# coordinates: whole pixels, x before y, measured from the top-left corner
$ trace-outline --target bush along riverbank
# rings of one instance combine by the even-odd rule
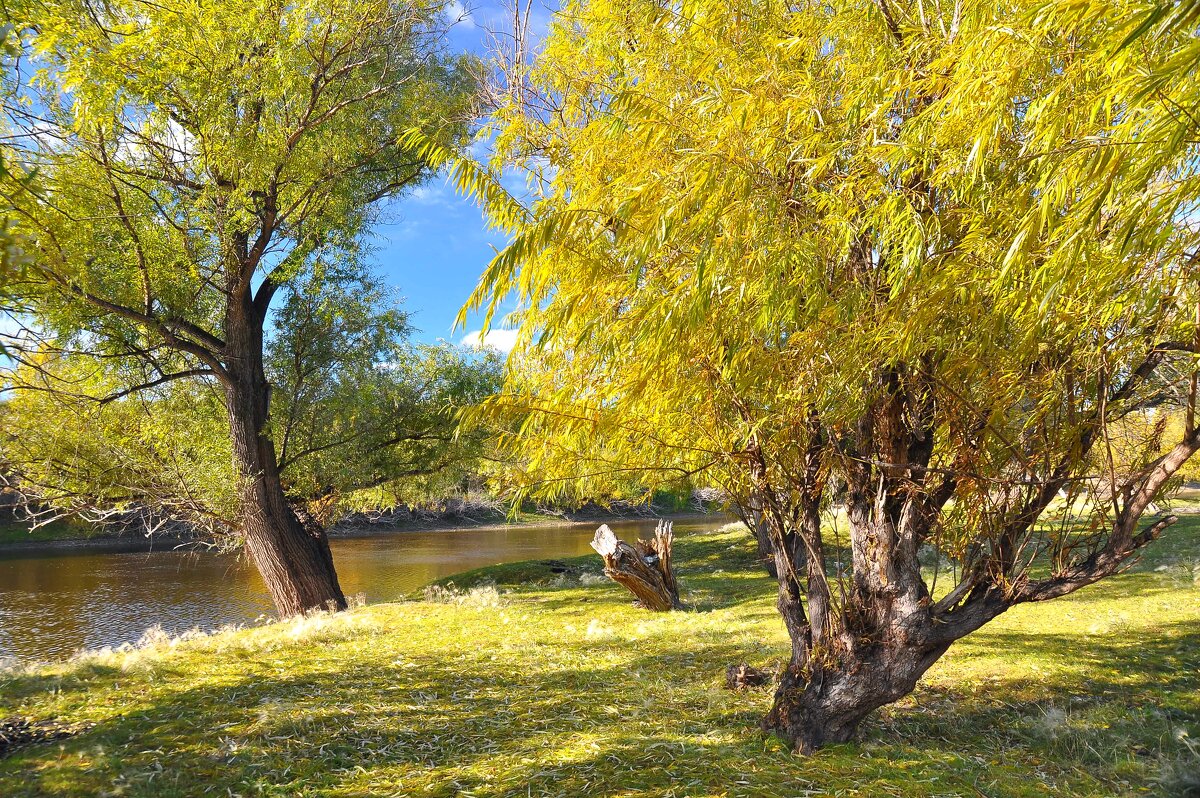
[[[531,506],[511,515],[502,502],[447,499],[418,506],[393,508],[384,511],[351,513],[327,529],[330,537],[359,537],[408,532],[487,528],[545,526],[572,524],[598,524],[607,520],[649,521],[662,517],[678,519],[693,518],[726,518],[717,502],[646,504],[619,502],[606,506],[589,503],[572,510]],[[168,547],[205,544],[213,541],[192,534],[181,524],[172,524],[152,533],[137,523],[95,525],[72,519],[63,519],[38,527],[13,517],[12,513],[0,512],[0,551],[33,551],[78,548],[159,549]]]
[[[85,654],[66,664],[0,671],[0,718],[10,728],[39,730],[16,741],[0,760],[0,796],[86,795],[451,796],[1039,796],[1187,795],[1200,763],[1200,524],[1187,517],[1130,572],[1052,604],[1019,606],[951,650],[908,698],[871,716],[857,741],[799,758],[755,727],[770,705],[770,687],[734,692],[724,689],[726,667],[738,661],[773,670],[788,657],[771,581],[755,563],[753,539],[740,527],[677,539],[676,562],[687,610],[657,615],[632,607],[627,593],[600,575],[598,557],[481,569],[429,588],[419,599],[182,640],[149,637],[143,649]]]

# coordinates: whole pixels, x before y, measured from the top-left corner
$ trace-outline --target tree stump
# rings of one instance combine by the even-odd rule
[[[606,524],[599,528],[591,545],[604,558],[604,574],[633,593],[639,605],[652,611],[667,611],[682,608],[678,593],[678,587],[671,563],[671,552],[673,540],[672,523],[660,520],[651,541],[636,540],[632,546],[618,538]]]

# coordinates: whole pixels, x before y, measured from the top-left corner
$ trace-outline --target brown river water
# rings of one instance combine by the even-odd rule
[[[196,628],[210,630],[226,624],[250,624],[274,611],[256,570],[242,556],[203,551],[166,549],[128,552],[74,548],[70,549],[0,553],[0,658],[37,661],[64,659],[77,651],[136,642],[148,628],[158,625],[170,635]],[[483,566],[527,560],[566,557],[592,553],[589,544],[597,525],[547,525],[543,526],[396,533],[332,539],[331,544],[340,582],[347,596],[362,594],[370,603],[397,599],[436,579]],[[655,522],[610,523],[621,536],[649,535]],[[676,522],[676,532],[717,527],[725,520]]]

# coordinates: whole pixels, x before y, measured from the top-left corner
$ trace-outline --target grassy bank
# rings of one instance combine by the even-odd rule
[[[1088,796],[1182,794],[1182,779],[1200,765],[1200,520],[1186,519],[1132,572],[1058,602],[1017,608],[952,650],[908,699],[875,715],[858,742],[799,759],[754,729],[770,700],[769,690],[737,694],[721,689],[723,670],[734,661],[777,665],[786,655],[786,641],[773,607],[773,584],[752,565],[752,542],[737,530],[680,539],[677,557],[691,611],[656,616],[634,609],[619,589],[597,577],[594,557],[556,566],[516,564],[458,577],[454,589],[431,591],[433,599],[367,607],[344,613],[83,658],[70,664],[0,675],[0,716],[58,720],[84,730],[70,739],[27,746],[0,760],[0,795],[560,796]]]
[[[59,520],[31,530],[29,524],[8,520],[0,520],[0,547],[8,544],[49,543],[94,539],[97,535],[96,529],[84,523]]]

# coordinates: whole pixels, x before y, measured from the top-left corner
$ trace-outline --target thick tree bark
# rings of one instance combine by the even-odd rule
[[[281,616],[287,617],[319,609],[345,610],[346,601],[339,584],[325,531],[314,521],[306,526],[292,509],[285,496],[268,425],[269,387],[264,374],[262,322],[248,301],[241,307],[231,306],[226,323],[229,383],[226,387],[226,402],[230,425],[234,465],[239,478],[240,513],[245,544]]]
[[[629,590],[641,606],[654,611],[666,611],[682,608],[678,593],[678,587],[671,563],[673,536],[670,522],[659,522],[654,539],[647,541],[637,540],[633,546],[619,539],[606,524],[598,529],[591,545],[603,557],[606,575]]]
[[[928,597],[916,557],[916,541],[920,524],[909,509],[895,508],[899,519],[895,524],[887,513],[872,513],[874,503],[852,494],[848,503],[853,557],[857,558],[847,607],[835,623],[831,594],[823,568],[816,565],[823,557],[819,512],[815,496],[804,506],[797,535],[808,542],[809,553],[804,583],[807,600],[807,615],[802,608],[800,578],[780,578],[779,608],[793,644],[792,660],[781,678],[770,713],[763,719],[763,728],[785,739],[797,752],[807,754],[826,744],[850,742],[861,723],[872,711],[911,693],[920,677],[943,655],[953,638],[936,634],[932,628]],[[782,557],[778,556],[781,574],[786,567]]]
[[[845,505],[850,529],[851,580],[837,607],[826,571],[820,509],[826,481],[822,461],[826,439],[815,415],[810,416],[811,433],[799,489],[795,493],[794,528],[776,533],[783,540],[789,535],[801,542],[799,547],[776,547],[775,555],[779,586],[778,607],[792,643],[792,657],[776,691],[774,706],[761,725],[790,743],[799,753],[809,753],[826,744],[850,741],[862,720],[874,710],[911,692],[920,676],[944,653],[952,640],[937,635],[933,629],[927,589],[922,578],[916,552],[929,524],[920,491],[890,490],[893,484],[920,485],[904,471],[881,474],[866,465],[862,456],[850,459]],[[928,457],[925,442],[902,440],[901,405],[886,400],[869,421],[882,424],[882,431],[864,423],[856,443],[859,450],[882,452],[886,462],[922,462]]]
[[[827,665],[809,660],[808,668],[793,663],[784,673],[777,689],[773,706],[761,725],[764,729],[784,739],[799,753],[808,754],[827,744],[844,743],[853,739],[861,722],[873,711],[912,692],[918,680],[947,649],[950,643],[943,643],[928,647],[911,647],[900,644],[875,647],[845,661]]]
[[[914,691],[918,680],[952,645],[1019,603],[1057,598],[1116,573],[1178,519],[1163,516],[1136,530],[1155,496],[1200,448],[1200,430],[1189,423],[1180,442],[1135,473],[1123,476],[1109,495],[1092,498],[1109,528],[1062,544],[1034,527],[1063,488],[1086,479],[1089,453],[1109,424],[1139,407],[1137,393],[1172,345],[1158,345],[1120,386],[1102,381],[1096,388],[1101,400],[1069,422],[1038,465],[1014,454],[1008,470],[981,481],[974,472],[989,432],[989,415],[939,418],[935,359],[928,357],[881,372],[872,399],[855,422],[826,426],[811,408],[807,448],[799,469],[788,451],[783,469],[755,433],[745,451],[753,490],[740,512],[761,543],[771,544],[779,588],[778,605],[793,651],[762,727],[786,740],[801,754],[852,739],[864,717]],[[950,501],[982,501],[990,505],[985,517],[967,522],[970,546],[946,545],[944,509]],[[932,545],[937,558],[934,581],[944,556],[953,561],[952,585],[936,602],[922,572],[921,546]],[[844,505],[849,537],[823,535],[821,506],[835,499]],[[936,440],[944,449],[935,461]],[[825,562],[827,548],[835,561]]]

